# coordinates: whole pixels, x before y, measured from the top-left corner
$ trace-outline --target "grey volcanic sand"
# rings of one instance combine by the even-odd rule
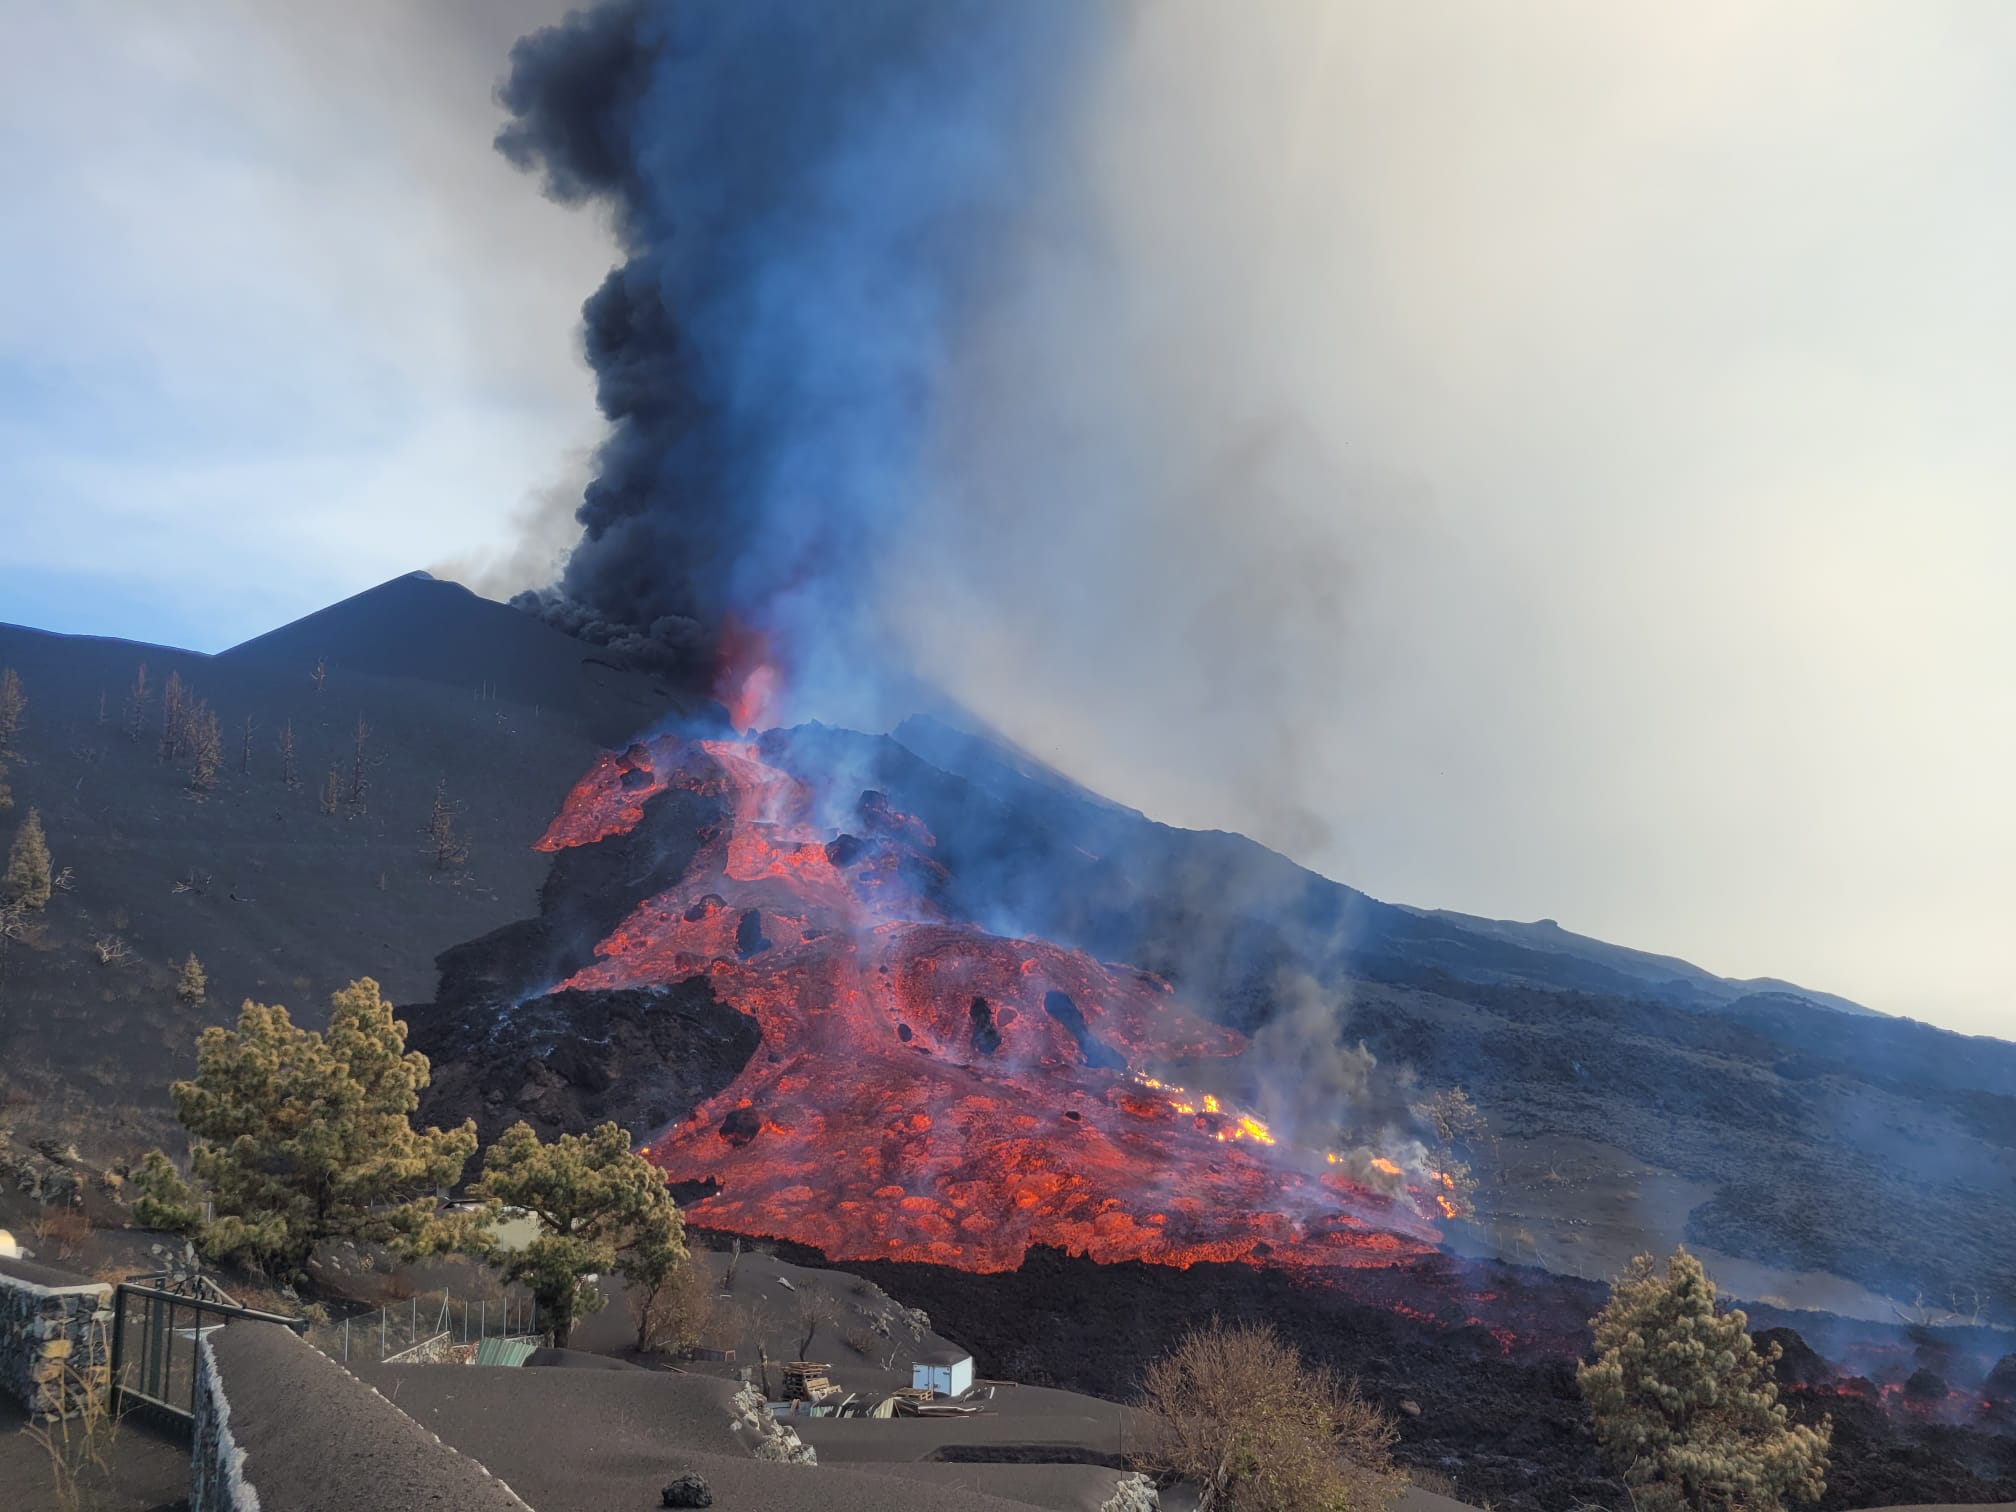
[[[416,1420],[385,1411],[365,1382],[276,1325],[239,1323],[208,1335],[226,1384],[230,1433],[244,1453],[243,1475],[258,1491],[262,1506],[297,1512],[362,1512],[366,1509],[434,1504],[444,1497],[473,1512],[524,1512],[523,1503],[467,1455],[448,1453]]]
[[[1031,1505],[1072,1512],[1110,1496],[1119,1472],[1080,1466],[895,1466],[880,1474],[858,1465],[805,1467],[753,1460],[745,1432],[730,1429],[733,1383],[676,1373],[365,1365],[357,1373],[443,1441],[476,1458],[541,1512],[598,1512],[656,1505],[657,1488],[679,1471],[694,1470],[707,1477],[718,1507],[842,1512],[873,1512],[910,1506],[960,1512],[1002,1512]]]

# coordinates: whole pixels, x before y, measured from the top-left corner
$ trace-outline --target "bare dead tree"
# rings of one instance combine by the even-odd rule
[[[0,669],[0,751],[11,749],[14,740],[20,730],[26,702],[20,679],[12,666]]]
[[[837,1312],[831,1299],[822,1292],[806,1289],[797,1294],[797,1323],[803,1335],[798,1350],[798,1359],[803,1360],[808,1358],[810,1348],[819,1328],[833,1323],[837,1317]]]
[[[460,832],[457,821],[461,806],[447,798],[445,778],[437,783],[428,824],[425,831],[427,849],[432,856],[435,870],[444,870],[451,866],[458,866],[467,860],[469,849],[465,838]]]
[[[251,772],[252,744],[252,737],[254,730],[254,720],[248,713],[243,719],[241,745],[241,775],[249,776]]]
[[[298,771],[294,738],[290,720],[284,724],[277,743],[281,764],[283,782],[290,790],[298,786]]]
[[[371,730],[361,713],[355,724],[353,742],[353,756],[347,802],[354,812],[361,813],[365,811],[367,795],[367,746]]]
[[[327,674],[326,659],[318,657],[311,677],[316,691],[319,695],[323,690]]]
[[[216,714],[205,701],[199,699],[186,717],[187,741],[192,760],[189,786],[197,792],[206,792],[215,786],[223,760],[221,731]]]
[[[319,801],[319,808],[322,813],[333,815],[338,811],[340,800],[340,768],[332,764],[325,778]]]
[[[137,663],[135,678],[127,693],[124,706],[125,730],[128,739],[137,743],[146,725],[151,693],[148,682],[146,662]]]
[[[179,760],[186,738],[185,691],[178,672],[172,671],[163,689],[161,733],[159,744],[159,759],[165,763]]]

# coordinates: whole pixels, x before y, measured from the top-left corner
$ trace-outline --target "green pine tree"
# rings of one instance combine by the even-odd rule
[[[406,1029],[368,977],[334,994],[326,1032],[295,1027],[284,1007],[245,1002],[235,1029],[212,1027],[200,1037],[197,1076],[172,1087],[178,1119],[195,1140],[189,1181],[157,1150],[136,1175],[141,1223],[190,1233],[208,1259],[238,1261],[289,1281],[299,1276],[317,1245],[335,1239],[382,1242],[409,1256],[485,1245],[478,1227],[440,1215],[437,1192],[457,1181],[477,1142],[473,1121],[453,1130],[415,1130],[410,1118],[430,1077],[426,1056],[405,1050]]]
[[[52,878],[50,857],[38,811],[31,807],[17,832],[11,848],[4,879],[0,879],[0,895],[4,901],[39,910],[46,905],[52,893]]]
[[[207,991],[207,976],[198,958],[192,952],[181,966],[176,993],[178,1000],[193,1007],[203,1002]]]
[[[1750,1512],[1777,1512],[1788,1498],[1812,1502],[1823,1493],[1831,1438],[1831,1419],[1817,1428],[1789,1423],[1771,1370],[1781,1351],[1756,1352],[1742,1310],[1720,1310],[1715,1287],[1698,1261],[1681,1248],[1669,1260],[1662,1277],[1651,1255],[1640,1255],[1613,1285],[1610,1301],[1593,1323],[1597,1360],[1578,1367],[1578,1384],[1592,1411],[1599,1445],[1628,1488],[1639,1512],[1719,1512],[1740,1506]]]
[[[663,1284],[672,1270],[688,1261],[681,1215],[667,1192],[662,1173],[631,1149],[628,1133],[610,1122],[584,1135],[564,1135],[545,1145],[522,1120],[506,1131],[486,1152],[483,1177],[470,1191],[494,1210],[507,1207],[527,1211],[538,1221],[539,1233],[525,1248],[501,1257],[504,1279],[529,1286],[557,1344],[564,1345],[577,1318],[601,1308],[603,1295],[585,1278],[613,1272],[649,1287]]]

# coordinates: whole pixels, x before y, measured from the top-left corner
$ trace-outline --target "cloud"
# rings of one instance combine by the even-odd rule
[[[2016,225],[2001,184],[2016,108],[1999,82],[2012,50],[2011,19],[1966,6],[1712,5],[1669,14],[1597,4],[1229,7],[1175,0],[1146,9],[1110,60],[1081,156],[1102,235],[1032,222],[1021,279],[964,355],[939,485],[994,501],[940,515],[955,531],[918,544],[889,601],[926,667],[1019,742],[1085,781],[1174,823],[1243,829],[1381,896],[1504,917],[1555,916],[1587,933],[1681,953],[1729,974],[1777,973],[1958,1027],[2008,1031],[1994,941],[2016,902],[2016,811],[2006,773],[2016,768],[2016,601],[2006,591],[2016,519],[2002,504],[2016,469],[2006,256]]]
[[[0,324],[0,481],[11,519],[1,551],[10,570],[69,576],[99,591],[70,596],[62,628],[95,629],[93,600],[154,588],[188,639],[212,649],[457,549],[504,543],[513,511],[598,431],[571,327],[583,290],[609,262],[605,230],[537,202],[488,148],[499,114],[489,95],[513,36],[550,7],[370,4],[334,10],[231,4],[43,8],[13,21],[0,123],[11,231],[0,272],[13,290]]]

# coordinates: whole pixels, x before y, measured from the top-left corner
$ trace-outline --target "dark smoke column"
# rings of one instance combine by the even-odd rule
[[[613,0],[519,41],[499,97],[511,116],[496,146],[562,203],[606,206],[627,259],[584,304],[585,346],[610,431],[577,515],[585,532],[558,587],[519,600],[587,637],[699,672],[729,639],[765,636],[798,694],[837,691],[884,661],[871,614],[880,553],[922,506],[917,481],[948,354],[1024,241],[1018,213],[1055,172],[1108,6],[1076,0]]]

